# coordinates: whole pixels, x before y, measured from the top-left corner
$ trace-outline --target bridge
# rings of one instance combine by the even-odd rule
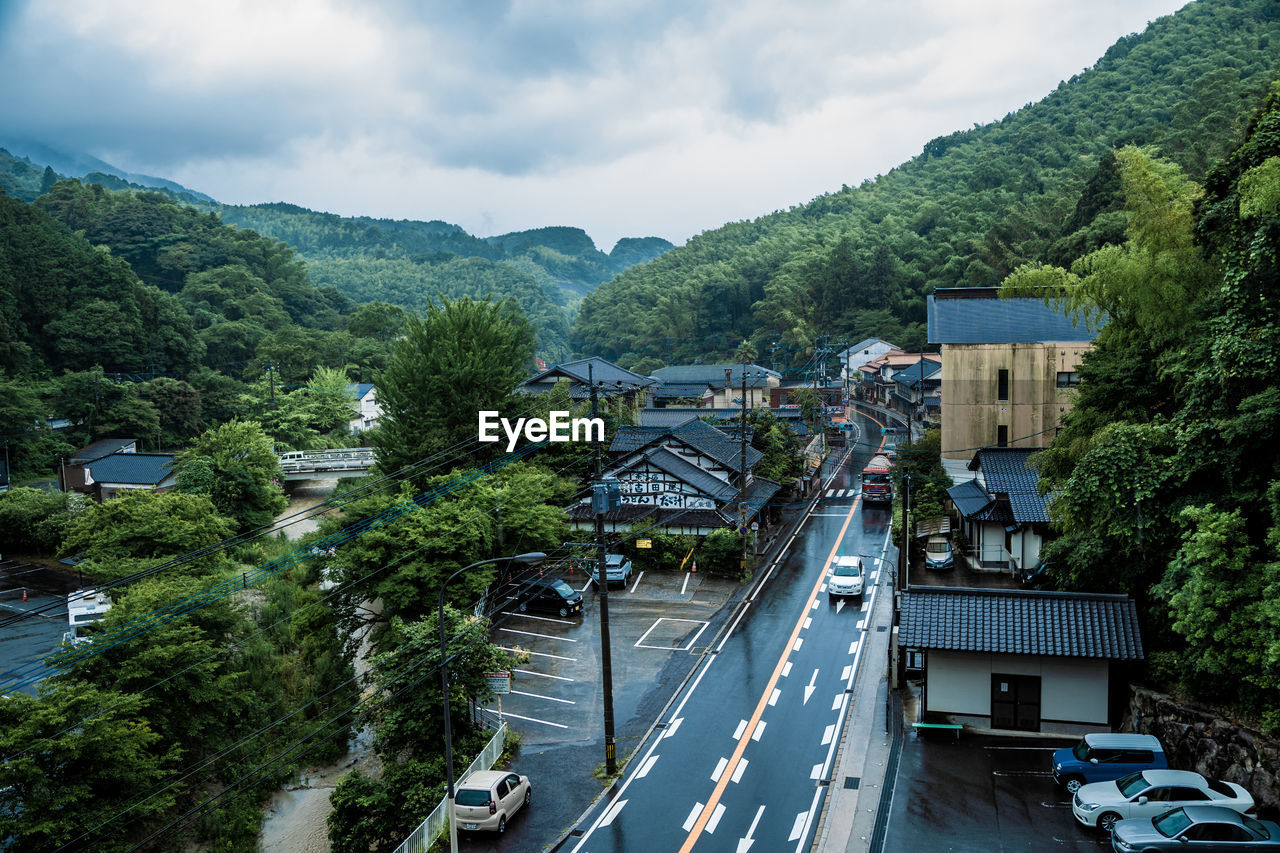
[[[346,448],[314,451],[294,451],[278,454],[280,469],[286,482],[325,478],[362,477],[376,461],[374,450],[370,448]]]

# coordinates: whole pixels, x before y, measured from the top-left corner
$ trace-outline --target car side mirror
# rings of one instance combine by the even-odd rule
[[[1091,764],[1095,764],[1095,765],[1099,763],[1097,758],[1096,757],[1094,758],[1090,758],[1089,761]]]
[[[1137,805],[1145,805],[1149,802],[1149,798],[1146,796],[1140,796],[1137,801]]]

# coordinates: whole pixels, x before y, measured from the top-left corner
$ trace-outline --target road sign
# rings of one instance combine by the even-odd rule
[[[510,683],[511,675],[509,671],[502,671],[500,672],[487,672],[484,676],[488,683],[489,688],[492,693],[497,695],[510,694]]]
[[[759,523],[757,522],[752,522],[749,528],[753,531],[758,531],[759,527]]]
[[[652,549],[652,543],[650,539],[637,539],[634,546],[638,549]]]

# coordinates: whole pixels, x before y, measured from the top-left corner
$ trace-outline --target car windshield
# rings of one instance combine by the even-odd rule
[[[868,484],[879,485],[890,483],[890,475],[886,473],[869,473],[864,475],[864,482]]]
[[[1083,739],[1072,749],[1072,754],[1080,761],[1088,761],[1091,750]]]
[[[852,565],[840,564],[836,566],[833,575],[841,577],[857,577],[860,573],[859,568],[856,564]]]
[[[1130,798],[1151,786],[1150,783],[1145,779],[1142,772],[1136,772],[1127,776],[1120,778],[1116,782],[1121,794],[1126,798]]]
[[[933,553],[947,553],[950,549],[948,544],[946,541],[928,542],[926,548],[927,551]]]
[[[487,789],[471,789],[463,788],[456,791],[456,804],[464,806],[482,806],[488,803],[490,793]]]
[[[551,582],[550,586],[562,596],[567,598],[572,596],[574,590],[565,581],[557,579]]]
[[[1176,808],[1152,819],[1153,826],[1158,832],[1166,837],[1173,838],[1193,823],[1182,808]]]

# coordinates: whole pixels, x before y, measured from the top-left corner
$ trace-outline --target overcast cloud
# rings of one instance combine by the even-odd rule
[[[916,155],[930,138],[1000,117],[1042,96],[1098,58],[1113,41],[1184,5],[1178,0],[846,0],[690,0],[629,4],[608,0],[304,2],[171,0],[0,0],[0,130],[105,159],[123,169],[170,178],[229,203],[287,201],[334,213],[451,221],[481,236],[550,225],[580,225],[607,252],[619,237],[656,235],[678,242],[732,220],[749,219],[873,177]]]

